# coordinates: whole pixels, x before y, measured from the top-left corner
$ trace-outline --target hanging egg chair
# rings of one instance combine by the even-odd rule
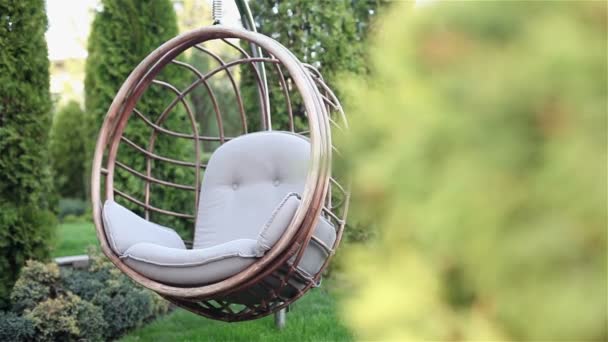
[[[216,25],[188,32],[168,41],[147,56],[130,74],[113,100],[100,131],[93,160],[91,191],[95,226],[102,251],[127,276],[179,306],[209,318],[226,321],[241,321],[259,318],[282,309],[319,284],[322,274],[339,243],[345,225],[349,199],[348,191],[332,173],[332,156],[340,155],[332,144],[331,129],[344,129],[347,125],[340,103],[314,67],[300,62],[291,52],[275,40],[247,29]],[[187,146],[188,157],[160,155],[155,148],[161,141]],[[174,208],[160,200],[172,192],[187,194],[191,200],[187,208]],[[171,93],[172,98],[161,111],[146,111],[146,102],[158,97],[159,92]],[[193,242],[188,242],[164,222],[178,222],[192,229]],[[219,105],[218,86],[231,91],[231,111]],[[248,83],[256,91],[255,111],[244,99],[242,85]],[[210,63],[203,68],[188,63],[188,57],[195,53],[204,55]],[[238,1],[239,7],[249,27],[254,28],[245,1]],[[208,113],[198,113],[194,101],[206,95]],[[130,138],[127,128],[132,125],[145,128],[147,133]],[[120,159],[128,153],[142,158],[139,167]],[[180,117],[188,131],[178,129],[169,124],[171,116]],[[191,184],[178,183],[177,174],[192,173]],[[141,192],[131,194],[122,184],[141,184]],[[154,171],[164,164],[180,170],[159,174]],[[173,84],[163,77],[173,74],[188,75],[179,78],[179,84]],[[282,109],[271,114],[271,107]],[[210,122],[215,128],[208,134]]]

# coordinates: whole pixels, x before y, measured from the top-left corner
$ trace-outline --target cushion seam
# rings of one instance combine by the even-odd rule
[[[266,251],[271,249],[271,246],[268,246],[266,239],[265,240],[264,235],[270,227],[278,214],[288,201],[290,197],[294,196],[299,197],[297,193],[289,192],[285,197],[279,204],[277,208],[273,212],[271,216],[264,226],[262,230],[259,234],[258,239],[259,245]]]
[[[209,259],[196,262],[182,263],[163,263],[150,260],[146,258],[136,257],[129,253],[125,253],[124,255],[119,258],[123,259],[126,258],[130,258],[134,260],[151,264],[159,266],[172,267],[184,267],[201,266],[217,261],[219,261],[235,257],[250,258],[258,257],[255,253],[251,254],[244,253],[238,252],[226,254],[214,257]]]
[[[108,215],[106,208],[107,204],[114,204],[118,205],[119,204],[113,201],[108,200],[104,203],[104,207],[102,210],[102,214],[104,219],[104,223],[108,226],[108,229],[104,229],[104,231],[108,232],[109,238],[114,251],[119,257],[123,257],[131,246],[123,252],[120,251],[116,244],[116,240],[113,233],[114,228],[110,220],[107,215]],[[150,221],[145,220],[146,222],[151,223],[154,228],[160,228],[164,231],[168,233],[172,233],[177,236],[183,245],[184,243],[175,230],[162,226]],[[138,216],[130,211],[129,211],[131,214]],[[174,248],[170,247],[164,246],[168,248]],[[163,245],[157,244],[161,246]]]

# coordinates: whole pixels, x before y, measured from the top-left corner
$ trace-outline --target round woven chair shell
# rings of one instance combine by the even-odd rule
[[[339,243],[345,223],[349,197],[347,190],[331,175],[332,145],[331,128],[346,128],[346,120],[337,99],[314,68],[301,62],[287,49],[269,37],[242,29],[214,26],[199,29],[179,36],[167,42],[151,53],[136,67],[121,87],[109,109],[99,134],[93,162],[91,192],[96,229],[103,253],[123,272],[138,283],[158,293],[177,305],[210,318],[228,321],[238,321],[259,318],[277,311],[294,301],[319,282],[322,273]],[[283,129],[307,139],[310,146],[310,159],[299,204],[292,219],[276,243],[267,251],[243,270],[223,280],[199,286],[172,285],[150,279],[126,264],[110,243],[104,226],[103,203],[107,201],[122,201],[139,210],[147,220],[155,222],[155,218],[166,216],[185,221],[186,225],[193,226],[197,218],[201,180],[207,166],[202,145],[215,149],[227,142],[256,131],[272,131],[273,121],[288,122]],[[314,274],[303,274],[298,267],[310,242],[319,239],[313,236],[314,228],[324,219],[336,229],[333,246],[326,246],[329,256]],[[182,212],[153,204],[155,191],[160,186],[176,191],[189,191],[194,198],[191,212]],[[217,126],[217,135],[199,133],[203,124],[198,121],[199,114],[189,107],[189,97],[202,88],[206,91]],[[228,133],[226,111],[219,108],[213,89],[219,77],[233,90],[236,110],[231,112],[241,122]],[[138,110],[137,105],[143,101],[152,86],[172,94],[175,99],[153,119]],[[185,139],[193,142],[193,154],[189,161],[156,154],[154,148],[160,139]],[[152,171],[159,162],[192,169],[195,175],[190,185],[178,184],[173,179],[162,179]],[[253,78],[259,97],[259,111],[245,111],[238,78]],[[143,184],[142,199],[118,187],[119,172],[126,173]],[[147,127],[151,133],[146,147],[125,136],[126,126],[138,124]],[[190,83],[176,85],[157,78],[164,72],[177,68],[193,77]],[[218,67],[201,70],[185,62],[184,56],[198,52],[216,63]],[[192,132],[180,132],[165,125],[169,116],[179,112],[178,105],[182,107],[181,115],[186,117]],[[142,171],[119,160],[122,148],[139,154],[147,167]],[[284,101],[286,109],[280,113],[270,113],[269,98],[275,101]],[[307,128],[299,132],[295,131],[297,115],[304,119]],[[259,50],[261,54],[253,57],[242,48],[241,43]],[[260,117],[258,127],[249,126],[250,116]],[[280,85],[274,88],[265,86],[266,76],[270,85]],[[293,108],[296,97],[302,106]]]

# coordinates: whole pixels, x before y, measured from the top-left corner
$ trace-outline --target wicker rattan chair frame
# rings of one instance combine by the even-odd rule
[[[102,251],[120,270],[138,283],[158,293],[175,304],[206,317],[227,321],[239,321],[259,318],[280,310],[297,299],[317,283],[339,243],[346,220],[349,198],[348,190],[331,174],[332,153],[338,152],[332,144],[331,128],[346,128],[346,119],[339,102],[316,69],[297,60],[290,51],[269,37],[242,29],[218,26],[199,29],[179,36],[167,42],[150,54],[135,68],[118,92],[108,111],[97,140],[92,169],[91,190],[94,222]],[[309,137],[311,145],[311,160],[300,205],[291,223],[275,246],[261,258],[243,271],[225,280],[212,284],[189,288],[166,285],[147,278],[126,265],[109,246],[101,218],[103,200],[119,197],[141,208],[149,220],[151,212],[177,217],[195,222],[202,174],[206,165],[201,159],[201,143],[211,141],[221,144],[233,138],[224,134],[222,113],[218,106],[209,80],[215,76],[227,77],[235,93],[241,121],[242,134],[248,133],[247,116],[261,113],[245,113],[235,70],[249,65],[256,80],[262,116],[261,130],[271,130],[271,112],[266,100],[269,90],[258,74],[262,63],[268,72],[276,77],[269,82],[278,82],[285,102],[291,132]],[[333,246],[323,246],[330,256],[318,273],[311,278],[302,277],[295,268],[312,238],[313,229],[321,214],[336,226],[337,238]],[[218,128],[218,136],[200,135],[195,116],[185,99],[196,87],[204,87],[212,101]],[[178,212],[151,205],[151,185],[169,187],[183,191],[193,191],[197,205],[192,207],[192,212]],[[150,86],[158,86],[175,94],[175,99],[154,121],[136,109],[138,101]],[[195,154],[192,161],[178,160],[155,154],[154,145],[158,135],[166,135],[176,139],[188,139],[193,141]],[[156,179],[151,170],[155,161],[194,168],[196,176],[193,184],[178,184],[169,179]],[[115,187],[114,174],[120,168],[145,183],[144,199],[138,198]],[[156,78],[167,65],[183,68],[196,76],[196,81],[183,89]],[[137,145],[123,134],[129,120],[142,120],[152,131],[147,148]],[[180,103],[185,109],[192,128],[192,133],[177,132],[162,126],[165,120]],[[179,58],[180,54],[192,49],[210,56],[219,66],[204,73]],[[139,171],[117,159],[119,148],[128,148],[142,154],[146,161],[147,169]],[[307,131],[295,132],[292,102],[295,93],[302,101],[308,125]],[[228,61],[206,45],[219,44],[228,46],[240,56]],[[250,56],[238,43],[247,43],[260,49],[262,56]],[[254,300],[244,302],[233,299],[241,295],[246,295]],[[290,280],[295,278],[306,286],[295,287]]]

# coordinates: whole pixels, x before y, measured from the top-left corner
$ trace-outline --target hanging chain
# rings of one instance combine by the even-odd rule
[[[212,4],[212,8],[213,24],[220,24],[222,19],[223,12],[223,8],[222,7],[223,3],[222,0],[213,0]]]

